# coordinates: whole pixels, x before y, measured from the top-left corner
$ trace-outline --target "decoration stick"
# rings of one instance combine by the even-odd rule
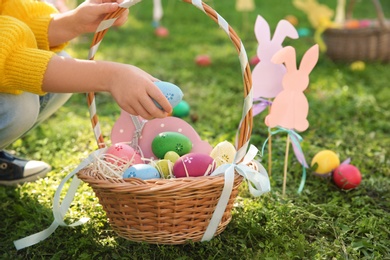
[[[286,185],[287,174],[288,158],[290,142],[290,138],[289,135],[287,135],[286,146],[285,158],[284,167],[284,171],[283,184],[283,188],[282,192],[283,196],[285,195]]]
[[[268,147],[268,171],[269,177],[271,177],[272,171],[272,135],[270,131],[269,130],[268,137],[269,142]],[[268,106],[268,109],[270,113],[270,108],[272,107]],[[271,99],[268,100],[271,101]]]

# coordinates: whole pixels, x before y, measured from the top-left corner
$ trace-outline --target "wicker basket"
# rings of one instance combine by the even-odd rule
[[[379,0],[372,0],[373,4],[374,4],[377,16],[377,20],[372,21],[373,26],[363,28],[349,29],[336,29],[334,28],[326,30],[323,35],[325,43],[327,46],[326,54],[334,61],[343,61],[347,62],[356,61],[373,61],[390,62],[390,21],[385,19]],[[352,13],[355,2],[355,0],[350,0],[346,13],[346,18],[347,20],[352,18]]]
[[[112,229],[120,236],[132,241],[159,244],[182,244],[189,240],[196,242],[201,241],[211,219],[224,187],[225,180],[224,175],[187,178],[148,180],[144,181],[136,178],[122,179],[107,178],[100,173],[90,168],[84,169],[77,173],[78,178],[89,184],[93,189],[105,211]],[[210,7],[200,1],[182,0],[195,6],[206,14],[223,28],[236,48],[240,58],[244,88],[244,99],[251,100],[251,74],[244,48],[238,36],[225,20]],[[252,127],[252,108],[244,105],[244,112],[239,127],[236,149],[246,148],[251,135]],[[238,188],[244,178],[235,171],[233,187],[226,209],[214,235],[220,234],[231,220],[231,212],[234,201],[238,193]],[[100,132],[95,106],[94,93],[88,93],[88,99],[95,136],[100,148],[104,148],[105,144]],[[96,33],[91,48],[95,52],[109,26],[100,26],[105,29]],[[109,21],[119,16],[126,8],[121,8],[115,13],[108,16],[103,20]],[[90,53],[90,59],[94,59],[94,53]]]

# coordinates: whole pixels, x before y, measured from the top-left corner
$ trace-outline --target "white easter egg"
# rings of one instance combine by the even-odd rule
[[[217,167],[223,164],[228,164],[233,162],[236,152],[234,145],[227,141],[223,141],[216,145],[211,152],[210,155],[215,161]]]

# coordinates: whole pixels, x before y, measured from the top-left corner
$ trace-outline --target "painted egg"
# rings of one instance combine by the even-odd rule
[[[370,27],[372,23],[371,20],[365,19],[361,20],[359,22],[359,27],[362,28]]]
[[[173,162],[169,161],[171,160],[164,159],[162,160],[160,160],[154,163],[154,167],[159,171],[160,175],[164,176],[164,178],[169,178],[171,175],[172,174]]]
[[[171,105],[173,107],[172,108],[179,104],[183,97],[183,93],[179,87],[171,83],[162,81],[161,81],[154,82],[157,87],[158,87],[167,99]],[[154,101],[157,107],[162,108],[156,101]]]
[[[325,174],[325,175],[330,173],[341,164],[339,158],[336,153],[330,150],[324,150],[319,152],[313,157],[311,164],[312,167],[315,166],[315,168],[313,168],[314,172],[318,174]]]
[[[298,24],[298,20],[296,16],[292,15],[286,15],[284,19],[291,23],[293,26],[297,26]]]
[[[215,163],[214,159],[210,156],[206,154],[198,153],[190,153],[184,155],[178,159],[175,163],[173,167],[173,174],[176,178],[187,177],[195,177],[209,175],[214,171],[215,167]]]
[[[189,138],[184,135],[177,132],[162,132],[156,136],[153,140],[151,145],[152,147],[152,151],[157,158],[162,159],[167,152],[171,151],[175,152],[181,156],[185,154],[190,152],[192,148],[192,143]]]
[[[231,143],[227,141],[223,141],[215,146],[211,152],[210,155],[215,161],[217,167],[223,164],[232,163],[234,159],[236,152],[236,151],[235,147]]]
[[[120,166],[124,164],[142,164],[143,162],[140,155],[129,145],[124,143],[116,143],[108,148],[105,153],[105,160],[110,163],[113,164]]]
[[[161,178],[160,174],[156,168],[150,165],[146,164],[135,164],[124,171],[123,176],[123,178],[137,178],[145,180],[152,179]]]
[[[354,29],[359,28],[360,24],[358,20],[353,20],[355,19],[351,20],[350,20],[346,22],[344,26],[345,28]]]
[[[305,37],[310,36],[311,32],[310,29],[306,28],[298,28],[297,31],[299,36],[301,37]]]
[[[210,66],[212,62],[210,56],[206,54],[201,54],[203,55],[199,55],[195,57],[195,62],[198,66],[205,67]]]
[[[353,189],[359,186],[361,182],[362,177],[360,172],[358,168],[352,165],[348,164],[342,164],[336,168],[333,172],[333,180],[334,182],[340,189],[347,190]]]
[[[162,38],[168,37],[169,33],[168,29],[162,26],[158,26],[155,30],[155,35]]]
[[[171,151],[167,152],[164,156],[164,159],[171,161],[173,163],[175,163],[180,157],[180,155],[173,151]]]
[[[182,100],[179,104],[174,107],[173,108],[172,115],[176,117],[182,118],[188,116],[190,112],[190,107],[188,103],[186,101]]]

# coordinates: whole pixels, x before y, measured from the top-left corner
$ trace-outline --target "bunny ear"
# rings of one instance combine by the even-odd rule
[[[291,23],[286,20],[280,20],[278,24],[277,25],[272,41],[274,43],[280,45],[282,45],[282,43],[286,37],[293,38],[291,39],[295,39],[300,38],[296,29]]]
[[[294,48],[290,46],[287,46],[283,48],[276,53],[274,55],[271,60],[273,63],[280,64],[285,63],[285,65],[287,69],[287,71],[295,71],[297,70],[296,63],[296,53]]]
[[[318,60],[319,56],[319,45],[317,44],[315,45],[313,45],[304,55],[301,61],[299,70],[307,74],[307,75],[312,71]]]
[[[262,41],[270,41],[271,39],[271,35],[270,28],[268,23],[262,16],[258,15],[256,21],[254,30],[257,40],[261,45]]]

